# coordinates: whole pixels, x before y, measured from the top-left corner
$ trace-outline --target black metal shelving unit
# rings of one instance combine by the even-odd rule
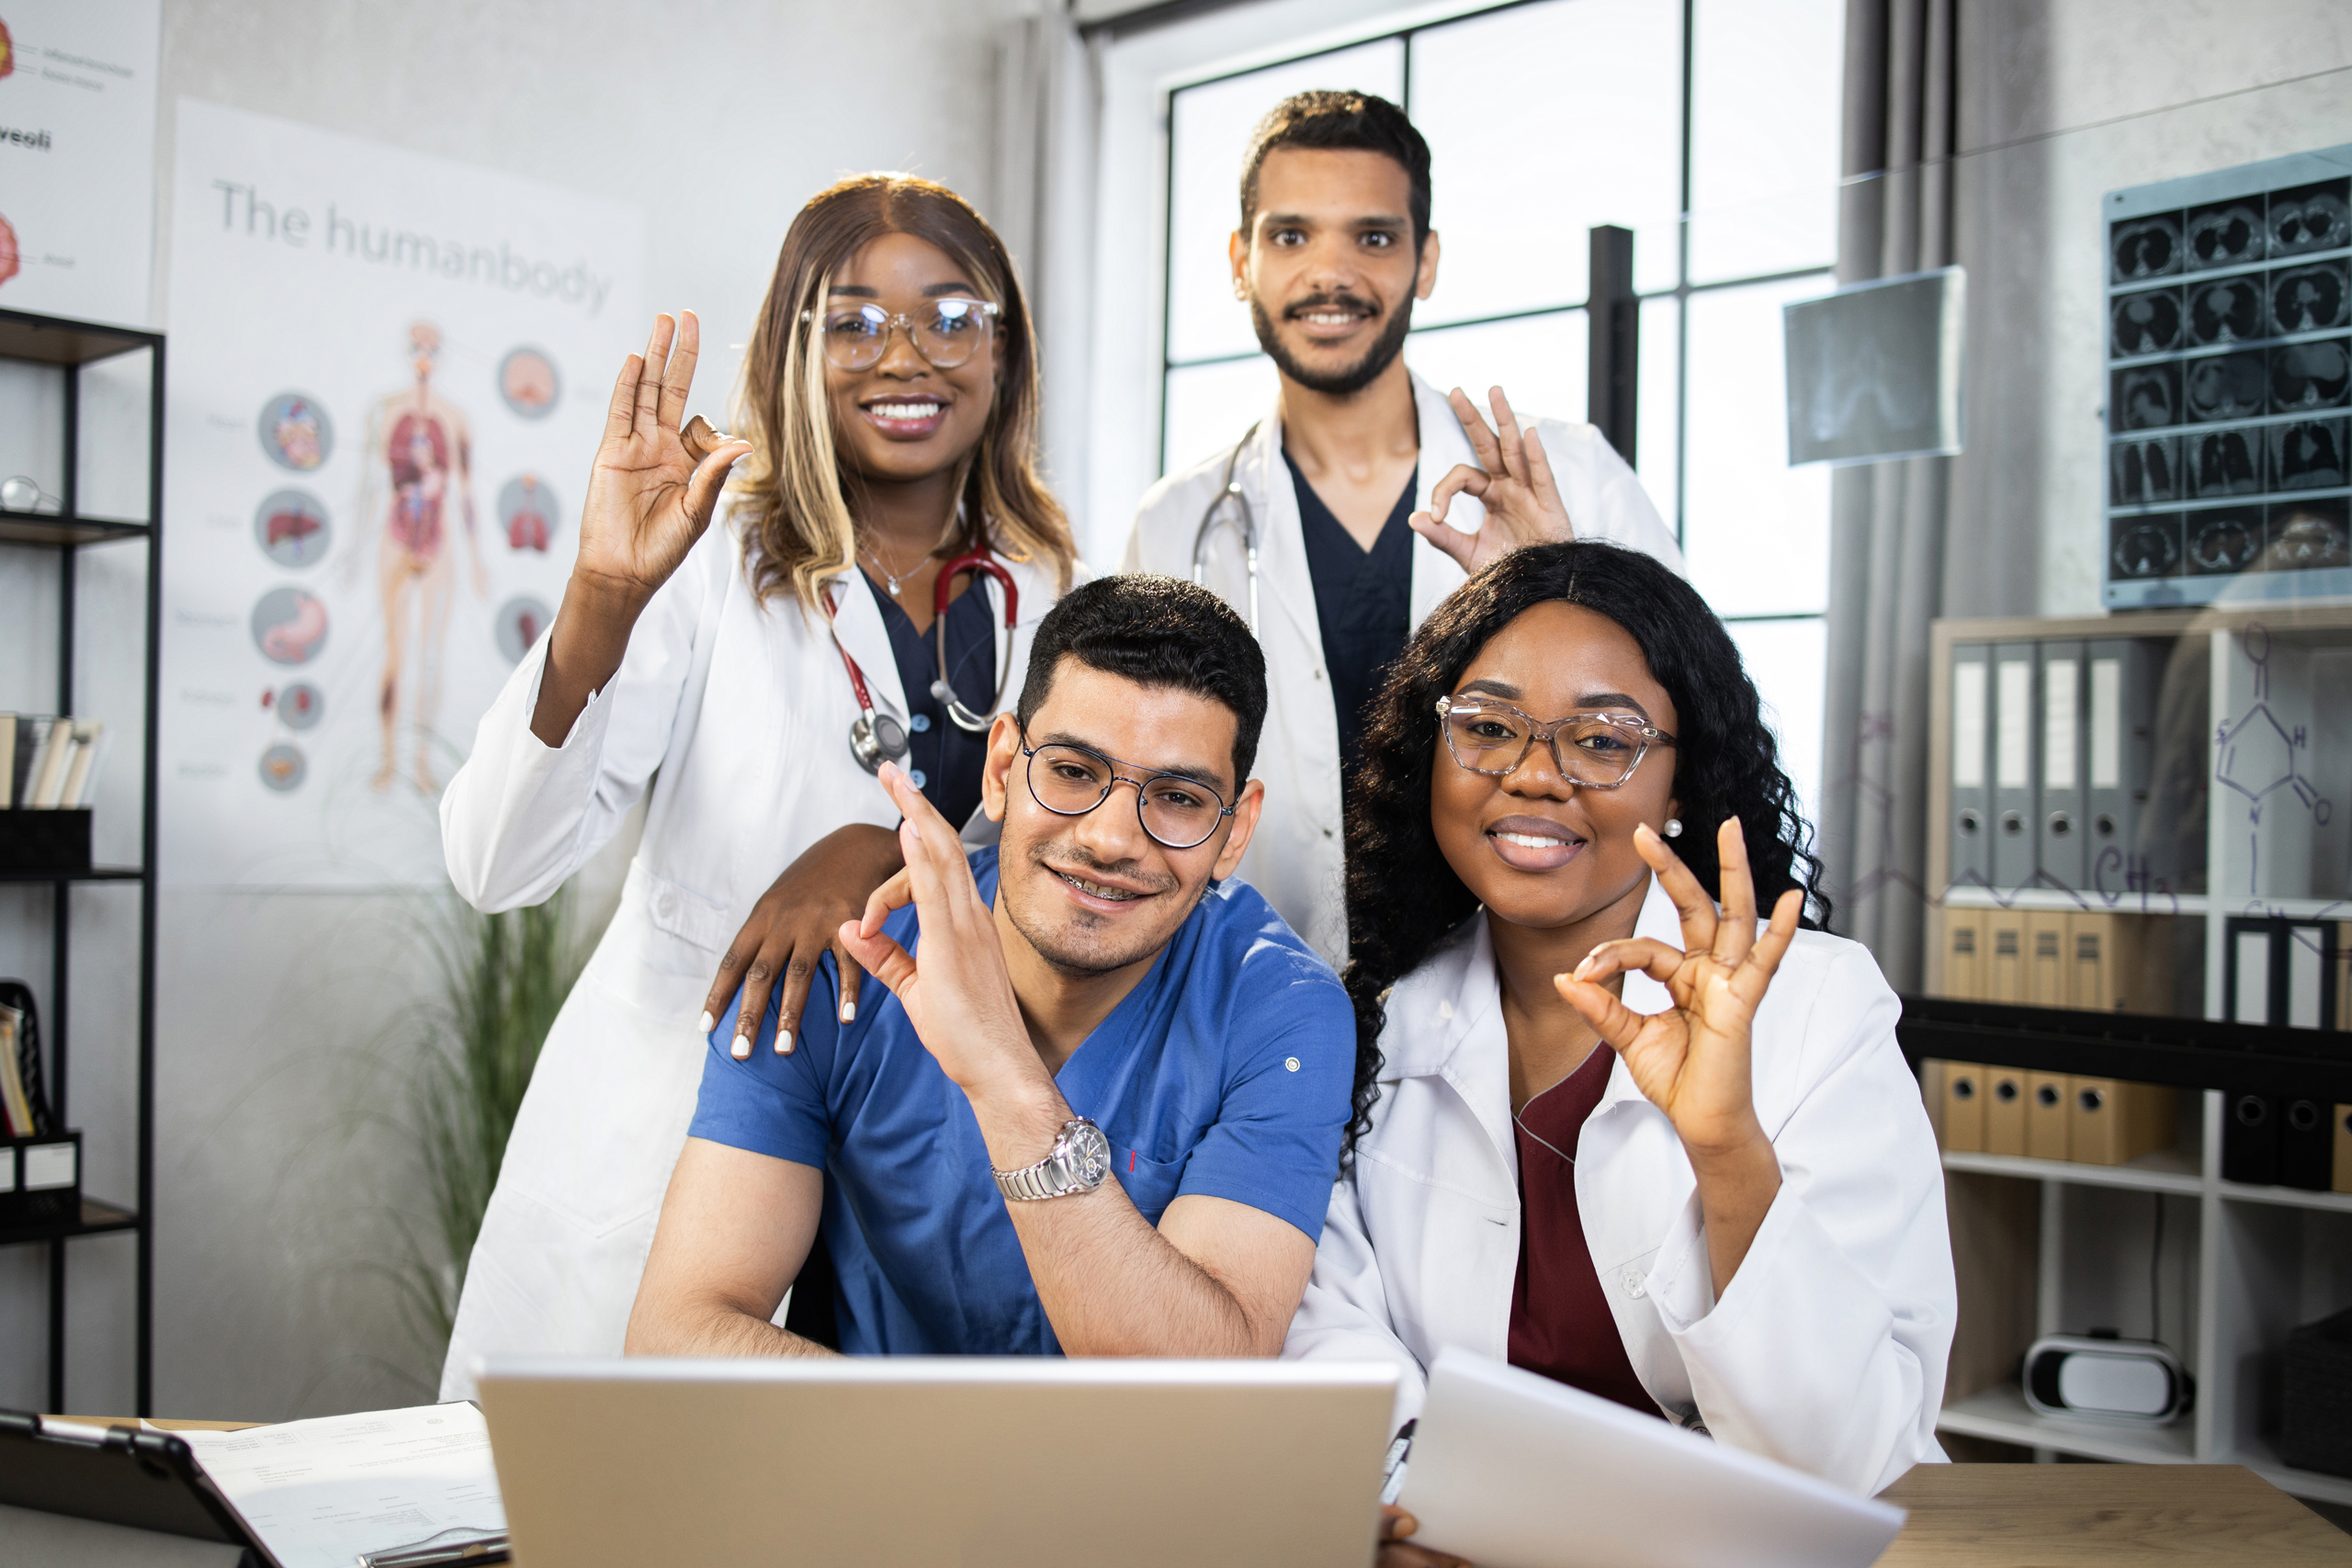
[[[141,859],[137,866],[100,866],[67,874],[0,874],[0,883],[48,885],[52,890],[51,979],[40,1009],[51,1106],[61,1126],[71,1125],[68,1095],[71,917],[77,886],[136,883],[140,890],[137,1027],[136,1189],[131,1207],[85,1197],[75,1220],[0,1229],[0,1246],[45,1245],[49,1253],[48,1410],[65,1410],[66,1266],[72,1241],[84,1236],[130,1232],[136,1239],[135,1398],[139,1416],[152,1413],[155,1061],[154,1053],[157,812],[164,384],[164,340],[162,334],[0,310],[0,358],[48,367],[64,376],[62,505],[58,513],[0,511],[0,547],[54,550],[59,555],[59,714],[75,713],[76,554],[85,547],[144,542],[146,581]],[[147,516],[143,522],[85,516],[77,508],[81,462],[80,377],[85,366],[141,351],[150,355]]]

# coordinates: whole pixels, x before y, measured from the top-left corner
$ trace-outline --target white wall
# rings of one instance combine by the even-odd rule
[[[650,213],[650,302],[699,310],[710,343],[695,402],[717,417],[786,224],[807,196],[843,174],[879,167],[910,168],[991,205],[999,29],[1030,0],[903,0],[885,8],[790,0],[752,6],[684,0],[652,8],[605,0],[164,0],[158,185],[168,191],[174,100],[191,95],[639,203]],[[412,897],[173,892],[160,905],[155,1395],[161,1414],[269,1419],[430,1397],[430,1368],[398,1332],[377,1268],[413,1200],[404,1137],[387,1119],[403,1062],[398,1038],[429,977],[417,928],[430,908]],[[88,1188],[102,1197],[130,1194],[136,895],[79,893],[74,924],[73,1120],[89,1133]],[[127,1413],[132,1403],[129,1238],[77,1241],[71,1254],[68,1406],[89,1413]],[[132,563],[89,554],[78,651],[84,708],[132,722],[142,581]],[[25,551],[0,552],[0,707],[49,711],[54,697],[53,565]],[[44,1401],[45,1250],[0,1252],[0,1405],[36,1407]],[[0,888],[0,970],[48,988],[47,894]],[[40,388],[0,378],[0,472],[40,428]],[[135,848],[136,750],[111,758],[113,784],[132,789],[100,825]],[[168,255],[170,211],[162,209],[155,254]],[[255,332],[300,332],[299,310]],[[159,265],[156,320],[170,325]]]
[[[1955,462],[1944,605],[1949,615],[2098,614],[2104,543],[2104,193],[2116,189],[2352,141],[2352,6],[2330,0],[1978,0],[1961,7],[1961,119],[1956,188],[1958,256],[1971,273],[1967,453]]]

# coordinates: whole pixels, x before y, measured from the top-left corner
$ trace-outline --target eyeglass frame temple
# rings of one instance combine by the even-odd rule
[[[1115,767],[1125,761],[1088,748],[1063,742],[1048,742],[1042,746],[1030,746],[1023,733],[1019,748],[1024,759],[1023,782],[1039,807],[1069,819],[1089,815],[1106,803],[1119,783],[1127,783],[1136,786],[1137,824],[1154,842],[1166,849],[1181,852],[1201,847],[1216,833],[1217,823],[1238,812],[1238,803],[1226,805],[1221,792],[1190,776],[1161,770],[1145,770],[1148,778],[1141,779],[1117,773]],[[1143,818],[1144,789],[1149,782],[1163,778],[1175,779],[1204,791],[1219,803],[1219,810],[1203,837],[1187,845],[1170,845],[1153,832]],[[1040,750],[1055,746],[1091,756],[1112,769],[1112,775],[1093,805],[1078,811],[1064,812],[1046,803],[1035,789],[1030,772]]]
[[[890,333],[895,330],[903,332],[910,345],[926,365],[934,369],[956,368],[968,361],[968,357],[954,366],[943,367],[935,363],[924,350],[916,335],[912,316],[906,312],[884,312],[884,333],[879,348],[870,365],[854,367],[863,369],[878,363],[888,354]],[[978,308],[985,321],[992,327],[1001,315],[1001,308],[994,302],[978,299],[963,300]],[[801,323],[813,325],[817,329],[821,353],[823,344],[830,336],[818,318],[820,311],[808,308],[800,313]],[[869,307],[870,301],[860,305],[861,310]],[[944,299],[932,302],[944,303]],[[846,369],[852,367],[836,367]]]
[[[1436,700],[1435,706],[1449,754],[1457,765],[1486,777],[1507,777],[1523,765],[1540,740],[1553,755],[1555,771],[1575,788],[1616,789],[1629,782],[1648,750],[1659,745],[1673,750],[1677,739],[1645,720],[1644,727],[1648,732],[1623,775],[1610,784],[1596,784],[1575,777],[1561,756],[1555,739],[1560,728],[1578,716],[1571,714],[1545,725],[1510,704],[1496,701],[1491,705],[1515,713],[1530,725],[1530,735],[1519,757],[1507,768],[1492,772],[1469,766],[1455,752],[1450,728],[1443,722],[1451,717],[1457,698],[1442,694]],[[1482,705],[1465,704],[1467,709]]]

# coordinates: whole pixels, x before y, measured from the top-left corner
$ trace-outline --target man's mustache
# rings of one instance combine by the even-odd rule
[[[1180,884],[1176,877],[1147,869],[1139,860],[1131,859],[1110,863],[1102,862],[1081,845],[1046,843],[1033,849],[1029,857],[1033,864],[1057,874],[1068,871],[1087,876],[1090,880],[1098,877],[1122,880],[1160,893],[1173,891]]]

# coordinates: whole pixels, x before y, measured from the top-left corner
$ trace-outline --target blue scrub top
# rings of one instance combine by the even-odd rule
[[[854,1023],[838,1023],[838,969],[829,953],[813,981],[791,1055],[773,1052],[778,1014],[772,1001],[749,1060],[733,1060],[734,1010],[714,1029],[691,1135],[826,1171],[821,1232],[835,1266],[841,1348],[852,1354],[1059,1354],[968,1101],[921,1043],[896,996],[869,977]],[[1197,1192],[1251,1205],[1319,1239],[1351,1104],[1354,1047],[1353,1013],[1334,974],[1250,886],[1230,879],[1204,897],[1144,977],[1061,1067],[1056,1081],[1075,1112],[1099,1123],[1113,1148],[1114,1178],[1153,1224],[1177,1195]],[[916,910],[897,910],[885,929],[921,961]],[[998,878],[994,849],[970,856],[981,897],[992,904]]]

